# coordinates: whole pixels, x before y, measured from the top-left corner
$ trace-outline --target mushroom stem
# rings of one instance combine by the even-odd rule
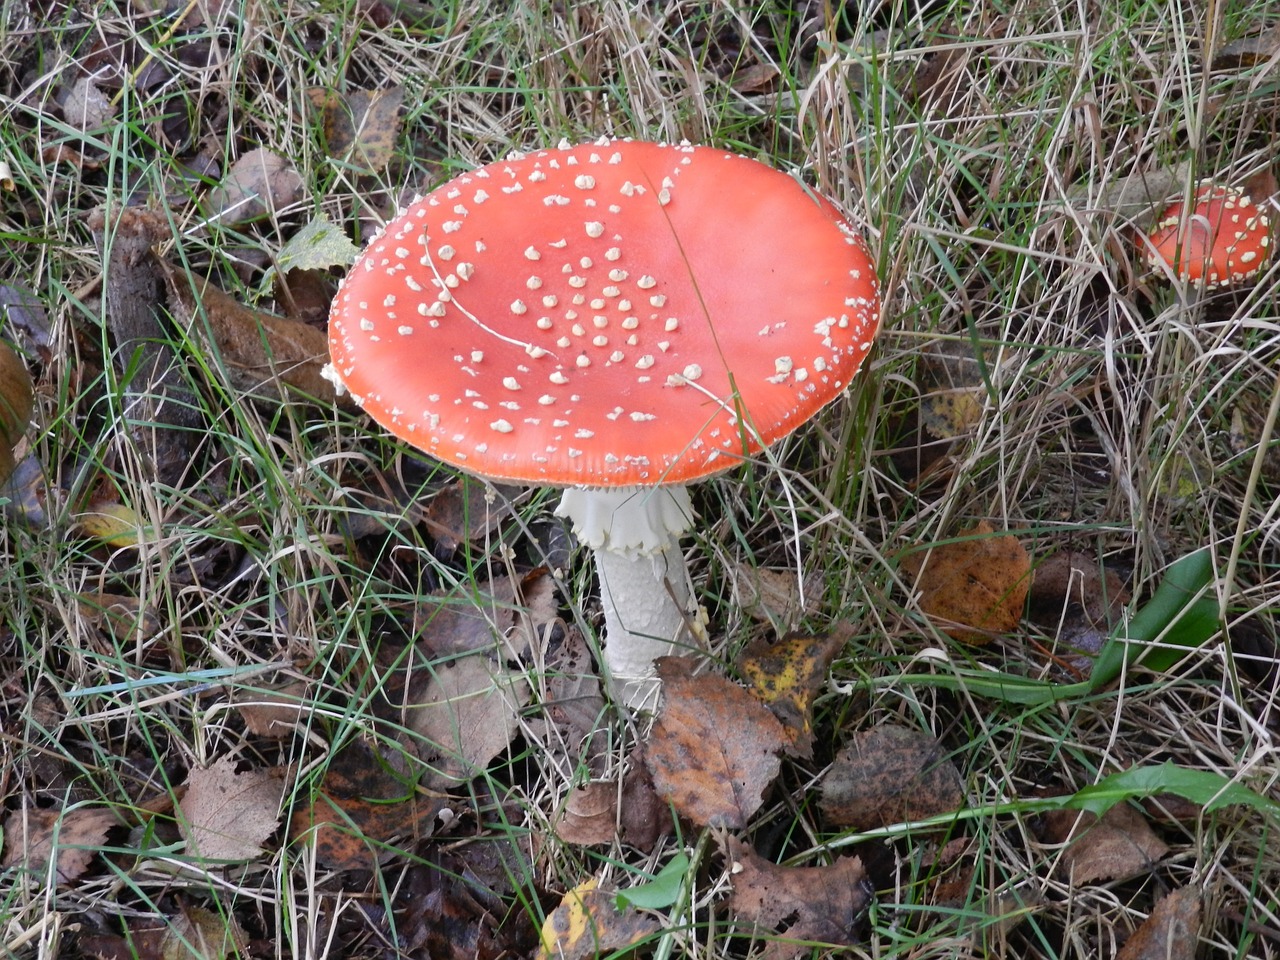
[[[635,710],[653,705],[659,684],[654,672],[654,659],[673,653],[681,642],[690,605],[691,582],[677,538],[692,524],[692,508],[687,488],[681,484],[654,488],[611,490],[575,488],[566,489],[556,515],[568,517],[578,538],[593,550],[605,620],[603,665],[615,701]]]

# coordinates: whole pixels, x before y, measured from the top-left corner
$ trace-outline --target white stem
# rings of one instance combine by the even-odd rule
[[[616,701],[634,709],[654,706],[659,683],[654,674],[653,659],[672,653],[689,641],[683,637],[692,592],[689,576],[677,538],[692,523],[692,508],[686,487],[669,487],[605,491],[578,488],[566,490],[557,514],[569,517],[579,538],[594,551],[605,619],[604,665]]]

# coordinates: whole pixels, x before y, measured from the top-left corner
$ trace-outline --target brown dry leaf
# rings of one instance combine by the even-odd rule
[[[572,789],[566,798],[561,818],[555,826],[556,837],[567,843],[585,846],[612,842],[617,832],[618,786],[617,782],[595,781]]]
[[[246,728],[251,734],[279,739],[291,736],[298,727],[300,719],[310,713],[311,705],[307,697],[307,684],[301,680],[295,680],[275,689],[239,690],[235,695],[235,707],[245,722]]]
[[[830,824],[857,830],[866,830],[901,822],[922,819],[956,810],[964,803],[963,783],[957,770],[938,741],[925,732],[895,725],[883,724],[859,733],[840,751],[822,780],[820,807]]]
[[[314,843],[318,862],[329,868],[341,870],[367,870],[373,868],[383,856],[393,851],[387,845],[397,837],[410,837],[414,841],[431,833],[437,814],[447,806],[447,798],[418,789],[414,781],[395,758],[379,754],[364,741],[356,740],[346,745],[329,762],[320,785],[314,792],[310,805],[296,804],[288,829],[291,841]]]
[[[474,654],[434,668],[429,676],[411,678],[406,702],[405,725],[419,737],[418,752],[430,769],[424,783],[430,788],[443,789],[465,782],[484,770],[490,762],[509,745],[519,727],[519,712],[529,702],[530,692],[527,681],[482,654]]]
[[[734,91],[740,94],[757,94],[771,91],[775,86],[775,82],[780,75],[780,69],[772,63],[756,63],[734,72],[731,78],[730,83]]]
[[[1188,886],[1174,890],[1157,903],[1147,918],[1130,937],[1116,955],[1116,960],[1194,960],[1199,943],[1202,907],[1202,890]]]
[[[788,741],[785,748],[788,754],[807,759],[812,757],[813,735],[812,723],[813,699],[824,688],[828,669],[849,635],[847,629],[833,629],[829,634],[814,636],[788,636],[772,644],[762,640],[748,646],[740,659],[739,668],[757,698],[765,704],[781,722]]]
[[[1113,571],[1101,567],[1098,558],[1081,551],[1060,550],[1036,566],[1028,597],[1028,618],[1055,635],[1058,655],[1066,658],[1068,664],[1082,675],[1087,675],[1092,665],[1092,657],[1099,652],[1130,596],[1120,577]]]
[[[15,810],[6,817],[3,829],[4,855],[0,865],[6,868],[21,865],[31,872],[44,873],[52,857],[56,858],[56,883],[66,884],[78,879],[88,868],[100,847],[104,844],[108,830],[122,822],[114,811],[99,807],[75,807],[67,810],[55,809]]]
[[[1125,879],[1150,871],[1156,862],[1168,854],[1169,848],[1155,833],[1141,812],[1126,802],[1111,807],[1100,819],[1092,813],[1069,810],[1050,811],[1043,816],[1043,838],[1046,843],[1067,843],[1055,868],[1059,876],[1077,886],[1091,884],[1102,880]]]
[[[181,903],[178,915],[161,920],[135,920],[128,922],[128,936],[111,933],[82,934],[76,938],[76,945],[84,955],[105,960],[222,960],[230,956],[248,956],[249,940],[233,915],[228,912],[217,913],[198,906]]]
[[[780,722],[749,692],[722,677],[711,675],[692,676],[692,658],[666,657],[656,660],[657,672],[662,681],[663,699],[646,748],[646,759],[658,795],[670,800],[678,812],[700,826],[744,827],[763,801],[763,793],[780,771],[779,750],[789,742]]]
[[[750,922],[764,935],[776,934],[759,955],[766,960],[784,960],[812,950],[811,943],[827,944],[838,947],[857,944],[856,928],[870,903],[873,892],[859,857],[839,856],[831,865],[814,867],[789,867],[777,865],[761,857],[746,843],[733,837],[726,837],[726,853],[732,861],[730,908],[737,917]]]
[[[252,859],[262,853],[262,844],[275,830],[279,824],[284,782],[278,774],[266,769],[252,769],[239,773],[235,772],[236,760],[225,758],[204,769],[192,769],[189,774],[186,792],[180,804],[179,828],[192,853],[207,861],[235,861]]]
[[[32,416],[34,395],[32,380],[23,362],[8,344],[0,340],[0,482],[6,480],[13,472],[15,465],[12,449],[25,432]]]
[[[976,356],[971,341],[940,341],[929,346],[922,359],[919,377],[922,394],[920,417],[925,429],[937,439],[952,439],[970,433],[982,419],[988,395],[988,388],[983,376],[983,367]]]
[[[211,339],[224,363],[233,386],[252,394],[270,397],[280,395],[282,383],[325,404],[333,403],[337,395],[333,384],[321,375],[329,354],[326,335],[319,329],[287,318],[251,309],[241,304],[209,281],[190,277],[175,267],[164,263],[171,308],[188,329]]]
[[[804,578],[803,609],[800,583],[794,572],[755,567],[738,561],[729,568],[733,582],[734,600],[749,616],[758,621],[770,623],[779,633],[787,630],[805,613],[811,611],[821,591],[819,574],[815,572]]]
[[[330,156],[345,158],[366,173],[377,173],[386,167],[394,155],[403,115],[401,108],[404,104],[404,87],[396,86],[381,90],[349,90],[345,93],[315,88],[309,91],[310,101],[324,113],[324,133]]]
[[[100,592],[82,593],[77,599],[77,608],[81,617],[105,636],[121,642],[134,642],[151,640],[164,628],[160,618],[153,607],[143,605],[138,598],[119,594]]]
[[[105,127],[114,116],[115,110],[110,98],[96,85],[90,77],[80,77],[68,90],[63,106],[63,114],[69,126],[82,133]]]
[[[920,607],[928,616],[940,622],[941,629],[959,641],[980,645],[990,642],[992,635],[1012,630],[1020,621],[1032,577],[1029,557],[1019,541],[1010,534],[995,535],[989,523],[983,521],[959,535],[957,541],[934,547],[924,553],[913,553],[902,560],[903,569],[916,580]]]
[[[432,498],[425,517],[427,525],[436,540],[437,548],[445,555],[453,553],[462,543],[480,540],[490,535],[511,512],[513,499],[520,495],[522,488],[508,485],[495,485],[473,478],[464,478],[446,487]]]
[[[631,907],[618,909],[615,903],[616,895],[597,890],[597,880],[592,878],[567,893],[561,903],[547,918],[542,928],[540,948],[536,954],[537,960],[590,960],[623,950],[657,933],[660,928],[658,921]]]
[[[242,155],[230,168],[222,183],[211,192],[207,200],[207,208],[210,218],[229,226],[241,225],[279,211],[297,202],[302,194],[304,184],[301,176],[287,159],[265,148],[258,148]]]

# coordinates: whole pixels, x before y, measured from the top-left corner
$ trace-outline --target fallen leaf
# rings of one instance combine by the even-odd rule
[[[20,284],[0,284],[0,326],[17,336],[19,342],[43,354],[51,349],[52,335],[47,311],[41,298],[30,288]]]
[[[182,903],[176,915],[159,919],[148,917],[126,920],[127,935],[123,936],[114,932],[81,933],[76,939],[76,944],[82,954],[102,960],[223,960],[231,956],[248,956],[249,940],[233,914],[226,911],[215,912],[198,906]]]
[[[657,920],[630,907],[618,909],[615,896],[597,889],[597,880],[592,878],[567,893],[560,904],[547,918],[541,930],[541,944],[536,956],[540,960],[588,960],[625,950],[656,934],[660,928]]]
[[[246,307],[208,280],[190,277],[176,267],[164,263],[171,308],[190,331],[211,340],[222,360],[232,385],[248,393],[268,397],[279,396],[282,383],[326,405],[337,399],[334,385],[321,374],[328,359],[327,337],[321,330],[293,320]]]
[[[828,670],[848,637],[848,629],[836,629],[826,635],[786,637],[772,644],[762,640],[748,646],[740,659],[739,668],[755,695],[779,720],[788,739],[785,749],[788,754],[807,759],[812,757],[813,736],[812,719],[814,697],[824,689]]]
[[[769,936],[769,941],[759,955],[766,960],[782,960],[813,951],[811,944],[845,947],[857,944],[856,929],[871,901],[873,891],[859,857],[841,856],[829,865],[810,867],[790,867],[777,865],[761,857],[743,841],[729,835],[725,840],[727,856],[732,860],[731,875],[732,895],[728,906],[737,917],[754,925],[757,933]]]
[[[736,563],[730,567],[733,583],[734,599],[747,615],[758,621],[767,622],[780,632],[787,630],[805,613],[811,611],[821,592],[820,575],[816,573],[804,577],[803,606],[801,584],[794,572],[757,567],[744,563]]]
[[[238,226],[276,213],[298,201],[302,194],[304,184],[301,176],[287,159],[265,148],[257,148],[246,153],[233,163],[220,185],[208,195],[206,206],[209,216],[228,226]]]
[[[947,756],[947,752],[930,734],[910,728],[888,724],[882,724],[859,733],[839,752],[822,780],[820,807],[830,824],[859,831],[925,818],[959,809],[964,803],[963,783],[959,773]]]
[[[1051,811],[1043,815],[1042,840],[1049,843],[1066,845],[1059,858],[1055,873],[1078,887],[1104,880],[1125,879],[1150,871],[1157,862],[1169,853],[1169,848],[1154,832],[1141,812],[1128,803],[1119,803],[1107,810],[1101,818],[1087,811],[1063,810]]]
[[[6,868],[21,865],[29,871],[43,873],[48,867],[52,858],[56,862],[55,877],[58,884],[68,884],[79,878],[88,868],[106,840],[108,831],[122,822],[114,811],[100,807],[77,806],[66,810],[56,809],[15,810],[5,818],[3,831],[4,855],[0,864]]]
[[[692,676],[692,658],[662,657],[655,662],[662,685],[662,701],[646,749],[646,760],[658,795],[671,801],[679,813],[699,825],[741,829],[763,802],[763,793],[780,771],[778,752],[788,741],[780,722],[752,694],[724,678],[712,675]]]
[[[322,110],[327,147],[331,156],[347,159],[364,172],[377,173],[384,169],[393,157],[396,143],[401,128],[404,87],[394,86],[383,90],[352,89],[342,93],[316,88],[309,92],[312,103]]]
[[[179,830],[188,843],[191,853],[207,861],[236,861],[253,859],[263,852],[262,844],[275,830],[279,824],[284,784],[281,777],[266,769],[251,769],[237,774],[235,759],[225,758],[203,769],[195,768],[189,774],[186,792],[180,804]]]
[[[286,243],[275,257],[275,269],[281,273],[286,273],[292,270],[327,270],[333,267],[350,267],[360,251],[349,237],[321,213],[304,225]]]
[[[970,340],[940,340],[927,348],[922,358],[919,374],[921,393],[921,421],[927,431],[936,438],[950,440],[970,433],[980,422],[984,414],[989,392],[984,374],[984,363],[980,362]]]
[[[63,113],[69,126],[82,133],[92,130],[104,128],[113,117],[115,110],[109,97],[100,90],[90,77],[80,77],[68,90],[63,106]]]
[[[566,797],[561,817],[554,827],[556,836],[565,843],[587,846],[612,842],[617,833],[617,819],[619,786],[616,782],[596,781],[573,788]]]
[[[246,728],[251,734],[279,739],[291,736],[299,726],[299,721],[310,713],[312,706],[306,695],[307,685],[303,680],[295,680],[275,689],[249,689],[238,691],[235,695],[235,707],[245,722]]]
[[[13,472],[16,465],[12,449],[25,432],[33,411],[34,392],[31,377],[22,361],[8,344],[0,340],[0,482],[6,480]]]
[[[428,676],[411,678],[406,699],[405,726],[420,738],[417,742],[419,754],[430,770],[423,783],[430,788],[443,789],[465,782],[483,771],[497,755],[507,748],[519,727],[519,712],[528,703],[530,692],[527,681],[482,654],[474,654],[434,667]]]
[[[990,642],[992,635],[1012,630],[1020,621],[1031,580],[1030,560],[1020,542],[1010,534],[995,535],[989,523],[982,521],[973,528],[960,534],[956,541],[933,547],[924,554],[915,553],[903,558],[903,569],[915,578],[921,611],[941,623],[941,628],[956,640],[981,645]]]
[[[382,755],[361,739],[346,744],[329,762],[320,784],[315,788],[309,803],[295,804],[288,831],[292,841],[314,844],[317,860],[326,867],[339,870],[369,870],[394,851],[389,845],[396,837],[408,837],[412,842],[431,833],[436,816],[449,804],[446,797],[421,790],[395,757]]]
[[[1173,891],[1159,901],[1148,917],[1129,938],[1116,955],[1115,960],[1194,960],[1198,950],[1202,908],[1202,889],[1186,886]]]
[[[72,519],[76,528],[86,536],[96,539],[113,548],[134,547],[140,542],[146,528],[144,523],[134,510],[120,503],[102,502],[74,515]]]
[[[101,592],[81,593],[77,599],[77,608],[82,618],[104,636],[119,642],[143,642],[154,638],[164,627],[155,609],[144,605],[138,598],[125,595]]]
[[[1037,564],[1028,596],[1028,618],[1053,634],[1056,642],[1055,651],[1078,675],[1087,676],[1092,668],[1092,657],[1097,655],[1131,596],[1118,574],[1102,566],[1098,558],[1077,550],[1060,551]]]
[[[481,540],[495,531],[500,523],[511,514],[513,499],[522,492],[522,488],[508,485],[496,485],[474,478],[464,478],[446,487],[432,498],[426,512],[425,520],[442,555],[451,554],[463,543]]]

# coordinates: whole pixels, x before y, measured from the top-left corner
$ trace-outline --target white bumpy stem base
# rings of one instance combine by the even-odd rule
[[[691,584],[677,537],[692,524],[692,508],[687,490],[683,485],[642,489],[609,490],[567,489],[556,514],[569,517],[580,540],[594,551],[605,621],[604,666],[615,701],[633,710],[655,708],[659,686],[652,661],[687,646],[686,616],[690,613]]]

